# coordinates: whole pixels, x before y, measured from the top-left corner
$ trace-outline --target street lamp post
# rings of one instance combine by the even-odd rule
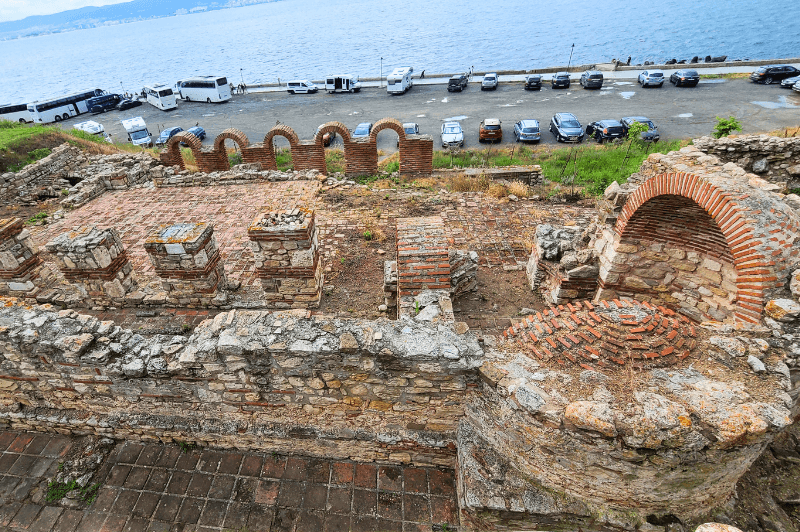
[[[573,42],[571,49],[570,57],[569,60],[567,70],[568,72],[571,64],[571,60],[574,50],[574,44]]]
[[[383,59],[381,56],[380,61],[380,72],[379,83],[379,87],[382,87],[382,63]]]
[[[243,70],[244,69],[240,68],[240,76],[242,84],[244,85],[243,78]]]

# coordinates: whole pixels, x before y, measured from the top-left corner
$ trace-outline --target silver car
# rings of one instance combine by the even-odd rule
[[[464,147],[464,135],[460,123],[456,122],[445,122],[441,128],[441,137],[442,147],[446,148],[449,147]]]
[[[497,89],[499,81],[499,76],[495,73],[486,73],[483,78],[481,86],[481,90],[493,90]]]
[[[538,120],[529,119],[525,120],[522,120],[516,123],[514,127],[514,135],[517,142],[523,141],[532,142],[539,142],[541,139],[540,126]]]
[[[639,84],[643,87],[652,86],[658,87],[662,87],[665,79],[663,71],[659,70],[646,70],[639,74],[638,79]]]

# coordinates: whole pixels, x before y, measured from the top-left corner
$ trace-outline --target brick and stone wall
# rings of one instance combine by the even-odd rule
[[[592,248],[587,246],[590,228],[583,226],[553,226],[549,224],[542,224],[537,227],[530,257],[526,267],[526,272],[531,289],[539,291],[546,302],[557,305],[578,299],[591,299],[597,290],[597,279],[599,271],[596,254]]]
[[[95,305],[100,303],[122,305],[127,294],[137,287],[132,275],[133,270],[118,232],[113,229],[99,229],[95,227],[82,227],[72,231],[62,234],[45,245],[45,249],[49,252],[65,279],[77,286],[83,296],[91,299]]]
[[[324,280],[324,276],[314,212],[299,207],[285,212],[265,212],[260,214],[249,227],[248,232],[254,256],[256,271],[261,283],[267,303],[273,308],[315,308],[319,306]]]
[[[766,135],[742,135],[733,137],[725,137],[718,139],[706,136],[694,140],[693,143],[696,148],[706,153],[717,157],[724,162],[733,162],[747,171],[757,174],[763,178],[791,189],[800,187],[800,137],[783,138]]]
[[[774,192],[774,186],[731,163],[725,163],[690,146],[666,155],[653,153],[627,184],[621,187],[614,183],[606,192],[601,217],[606,222],[593,246],[600,257],[600,287],[597,298],[633,297],[667,304],[694,318],[727,321],[758,322],[766,301],[786,292],[787,278],[800,262],[800,216]]]
[[[538,185],[542,183],[542,169],[540,165],[532,165],[528,166],[515,166],[492,168],[471,168],[465,169],[459,172],[471,177],[477,177],[484,176],[491,179],[502,179],[512,181],[521,181],[529,185]]]
[[[442,218],[438,216],[414,218],[401,218],[397,220],[397,242],[398,298],[415,295],[424,290],[449,290],[451,285],[448,243]]]
[[[23,221],[18,218],[5,218],[0,220],[0,293],[9,294],[19,294],[29,292],[35,288],[34,283],[38,277],[41,260],[38,253],[38,249],[31,239],[29,230],[23,228]]]

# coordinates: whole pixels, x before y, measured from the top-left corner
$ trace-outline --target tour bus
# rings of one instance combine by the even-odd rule
[[[391,94],[403,94],[413,86],[412,73],[413,75],[413,67],[402,67],[394,69],[392,73],[387,76],[387,92]]]
[[[73,116],[88,112],[87,101],[91,98],[102,95],[104,92],[100,89],[77,93],[62,97],[33,102],[27,106],[31,120],[36,123],[43,123],[58,122],[68,119]]]
[[[0,120],[17,121],[21,123],[31,122],[31,115],[28,109],[28,105],[26,104],[13,105],[9,104],[0,105]]]
[[[176,98],[172,89],[164,84],[157,84],[152,86],[147,86],[143,88],[143,93],[145,94],[147,102],[161,110],[165,111],[175,109],[177,108]]]
[[[187,101],[210,102],[223,102],[231,99],[231,91],[226,77],[214,76],[201,76],[186,79],[176,82],[175,89],[179,93],[181,98]]]

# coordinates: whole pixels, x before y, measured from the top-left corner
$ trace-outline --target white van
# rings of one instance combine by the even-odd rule
[[[318,91],[318,87],[313,83],[307,80],[292,80],[287,83],[287,89],[288,93],[292,94],[301,93],[315,93]]]
[[[151,146],[153,143],[145,122],[142,117],[133,117],[135,118],[123,119],[121,122],[127,134],[129,140],[133,145],[140,146]]]
[[[328,93],[339,92],[359,92],[361,88],[361,83],[359,82],[357,77],[350,75],[342,75],[338,76],[326,76],[324,88]]]
[[[171,88],[163,84],[158,84],[150,86],[146,86],[142,89],[146,97],[146,101],[157,108],[165,111],[175,109],[177,108],[176,97]]]
[[[391,94],[403,94],[413,86],[412,73],[413,75],[413,67],[402,67],[394,69],[392,73],[387,76],[387,91]]]

